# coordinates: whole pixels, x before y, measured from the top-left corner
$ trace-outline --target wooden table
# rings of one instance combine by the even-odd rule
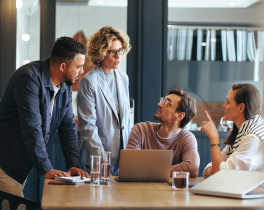
[[[171,186],[166,183],[160,183],[118,182],[114,181],[115,183],[109,186],[103,185],[98,189],[90,189],[90,185],[82,183],[78,186],[70,185],[48,185],[48,182],[55,180],[47,179],[45,181],[41,206],[43,210],[50,209],[72,209],[76,210],[81,209],[154,209],[225,209],[264,209],[264,198],[260,199],[249,199],[245,200],[208,196],[196,195],[191,193],[187,190],[181,191],[174,191]],[[193,181],[197,179],[189,179]]]

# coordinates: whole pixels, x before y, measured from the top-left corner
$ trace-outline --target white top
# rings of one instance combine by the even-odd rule
[[[52,117],[53,110],[54,102],[56,95],[58,92],[60,88],[60,85],[58,85],[58,87],[55,86],[52,80],[51,80],[54,91],[54,94],[50,104],[50,112]]]
[[[223,158],[225,161],[220,164],[220,170],[225,169],[241,170],[256,171],[264,171],[264,141],[254,134],[249,134],[241,138],[239,145],[239,147],[227,158],[226,154],[229,150],[229,145],[226,146],[221,153]],[[208,167],[212,166],[212,163],[209,163],[205,168],[203,173],[203,177],[205,175],[205,171]]]

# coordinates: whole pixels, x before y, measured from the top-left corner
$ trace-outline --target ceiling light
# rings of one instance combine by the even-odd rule
[[[211,42],[216,42],[217,41],[214,37],[213,39],[212,37]]]
[[[16,8],[19,9],[23,6],[23,1],[21,0],[16,0]]]
[[[23,63],[24,65],[30,62],[29,60],[24,60]]]
[[[104,3],[101,1],[97,1],[97,4],[102,5]]]
[[[30,40],[30,35],[28,34],[22,34],[22,40],[26,42]]]
[[[234,6],[237,5],[233,2],[230,2],[229,4],[230,6]]]

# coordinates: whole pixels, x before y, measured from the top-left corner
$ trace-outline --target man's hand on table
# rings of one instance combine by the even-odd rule
[[[68,173],[71,177],[72,176],[76,175],[89,178],[90,177],[88,173],[79,168],[75,167],[71,167],[68,171]]]
[[[45,179],[49,179],[59,177],[69,177],[70,175],[69,173],[54,169],[51,170],[43,175],[43,176]]]

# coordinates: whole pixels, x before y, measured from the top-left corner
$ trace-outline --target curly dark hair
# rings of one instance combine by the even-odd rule
[[[168,94],[175,94],[181,97],[181,101],[180,101],[176,110],[176,112],[183,112],[185,113],[185,117],[183,118],[181,122],[180,127],[183,128],[188,124],[195,115],[196,113],[196,100],[189,96],[187,92],[183,91],[184,90],[181,88],[176,89],[174,88],[170,90]]]
[[[68,37],[59,37],[55,42],[52,49],[50,58],[52,62],[59,63],[65,63],[68,65],[70,64],[78,53],[86,55],[87,51],[82,43],[78,42],[72,38]]]

